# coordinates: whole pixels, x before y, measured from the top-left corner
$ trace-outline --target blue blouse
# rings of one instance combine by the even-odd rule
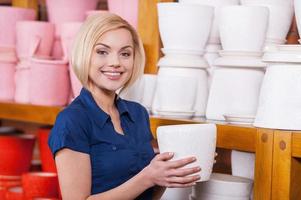
[[[89,154],[92,168],[92,183],[91,194],[97,194],[117,187],[131,178],[141,171],[144,167],[148,165],[154,156],[154,152],[151,145],[152,135],[150,130],[149,117],[145,108],[137,103],[124,100],[120,98],[116,98],[115,103],[120,115],[121,125],[124,135],[117,133],[114,129],[110,116],[98,107],[91,94],[88,90],[82,89],[80,95],[66,108],[58,115],[54,126],[51,132],[48,143],[53,155],[62,148],[68,148],[72,150],[84,153]],[[140,195],[136,200],[148,200],[152,199],[153,188],[150,188]]]

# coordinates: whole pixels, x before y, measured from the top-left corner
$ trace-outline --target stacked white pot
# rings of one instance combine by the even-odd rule
[[[294,13],[294,9],[293,0],[240,0],[242,5],[255,6],[263,6],[268,8],[269,10],[269,20],[267,33],[265,45],[266,50],[268,50],[275,47],[276,45],[283,44],[286,42],[286,37],[292,22],[293,17]]]
[[[299,32],[301,32],[301,1],[297,0],[294,0],[294,6],[295,14],[297,25]],[[299,43],[301,43],[301,40],[299,40]]]
[[[192,188],[192,193],[190,197],[191,200],[249,200],[250,194],[251,194],[252,186],[253,181],[249,179],[225,174],[212,173],[211,177],[209,181],[197,183],[197,185]]]
[[[266,35],[268,21],[269,11],[266,7],[244,6],[228,6],[221,9],[220,32],[220,36],[223,49],[218,53],[222,56],[214,61],[216,68],[213,75],[208,101],[206,113],[206,117],[211,120],[223,120],[227,119],[229,122],[252,123],[256,113],[259,93],[263,77],[266,64],[261,61],[262,51]]]
[[[150,112],[152,104],[155,88],[156,87],[157,75],[151,74],[145,74],[132,85],[126,89],[121,91],[119,95],[124,99],[137,102],[140,103]]]
[[[207,83],[208,76],[206,70],[208,64],[203,56],[206,43],[208,39],[212,22],[214,9],[213,7],[196,4],[166,3],[158,3],[158,9],[160,33],[164,48],[162,50],[165,55],[158,62],[159,69],[157,83],[152,108],[153,114],[170,115],[174,115],[183,117],[200,116],[204,116],[206,105],[208,92]]]
[[[35,20],[35,11],[32,9],[15,8],[6,6],[0,6],[0,48],[0,100],[13,100],[15,92],[15,68],[17,60],[16,53],[16,22],[23,20]]]
[[[300,122],[301,118],[301,58],[300,60],[301,49],[301,45],[279,45],[276,50],[270,51],[265,53],[263,60],[268,63],[267,70],[263,82],[260,94],[259,104],[255,121],[253,126],[268,128],[290,130],[301,130],[301,126]]]
[[[213,72],[214,68],[213,64],[214,60],[218,58],[219,56],[218,51],[221,50],[221,46],[219,30],[220,16],[220,11],[224,6],[237,5],[239,4],[239,0],[179,0],[180,3],[196,4],[212,6],[214,7],[214,17],[208,42],[205,49],[206,49],[205,52],[204,56],[208,63],[210,67],[207,69],[209,73],[209,84],[212,77]]]

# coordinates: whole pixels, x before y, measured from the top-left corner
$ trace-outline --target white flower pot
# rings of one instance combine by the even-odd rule
[[[178,68],[180,67],[175,68],[171,66],[172,67],[160,67],[158,73],[159,76],[182,76],[187,77],[191,79],[196,79],[197,81],[197,87],[195,96],[195,104],[193,108],[194,112],[195,111],[194,115],[197,116],[205,116],[205,112],[207,103],[208,93],[208,75],[206,71],[207,70],[196,68]],[[152,110],[155,111],[158,106],[158,101],[155,93],[154,99],[153,101]]]
[[[223,49],[227,51],[252,51],[258,52],[263,50],[266,34],[268,23],[269,12],[268,8],[258,6],[228,6],[221,9],[220,32],[220,36]]]
[[[196,199],[217,200],[248,200],[252,189],[252,185],[253,181],[249,179],[241,177],[234,176],[226,174],[214,173],[212,173],[210,180],[206,182],[197,183],[197,185],[193,187],[192,192],[192,197],[193,195]]]
[[[161,196],[161,200],[187,200],[189,198],[189,194],[191,193],[192,188],[190,187],[186,188],[166,188],[166,189],[162,197]]]
[[[264,74],[264,69],[256,68],[252,69],[248,68],[228,68],[224,67],[222,68],[217,68],[215,69],[210,89],[206,113],[206,118],[213,120],[224,120],[224,115],[230,114],[233,116],[255,116],[256,113],[258,100],[261,84]]]
[[[155,91],[156,83],[157,79],[157,75],[151,74],[144,74],[143,77],[143,82],[144,86],[143,88],[142,102],[142,106],[143,104],[150,112],[152,104]]]
[[[225,6],[233,5],[237,5],[239,4],[239,0],[179,0],[180,3],[182,3],[196,4],[212,6],[215,8],[214,14],[214,18],[213,23],[211,29],[210,36],[208,42],[208,43],[213,44],[219,44],[220,42],[219,28],[220,18],[220,9]]]
[[[284,44],[286,40],[286,37],[291,25],[294,13],[293,0],[275,0],[241,0],[242,5],[253,6],[263,6],[268,8],[269,10],[269,20],[266,38],[266,48],[271,48],[270,46],[282,44]]]
[[[301,61],[300,57],[301,49],[299,45],[295,45],[295,50],[293,50],[293,45],[288,45],[287,49],[284,44],[278,52],[267,52],[263,58],[268,64],[267,70],[263,82],[260,94],[259,104],[255,121],[253,126],[268,128],[295,130],[301,130],[301,126],[300,122],[301,118]]]
[[[187,124],[185,125],[178,125],[162,126],[158,127],[157,132],[158,142],[160,153],[167,152],[174,152],[174,156],[171,160],[176,160],[193,156],[197,158],[196,162],[190,164],[184,167],[193,167],[200,166],[202,170],[198,173],[202,179],[198,180],[202,182],[209,180],[212,171],[215,153],[216,143],[216,124]]]
[[[209,6],[174,3],[158,3],[158,9],[159,29],[164,48],[168,49],[185,50],[203,51],[206,43],[208,39],[210,30],[212,24],[214,8]]]

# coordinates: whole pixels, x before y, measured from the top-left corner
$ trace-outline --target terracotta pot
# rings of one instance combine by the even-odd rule
[[[21,187],[12,187],[8,189],[7,188],[6,196],[6,200],[24,200],[23,192],[23,188]]]
[[[33,172],[31,173],[26,173],[22,175],[22,184],[25,198],[30,199],[34,198],[35,197],[54,198],[58,198],[59,193],[58,188],[58,178],[56,173],[37,172]]]
[[[37,134],[38,132],[38,140],[39,144],[40,156],[42,164],[42,168],[44,172],[56,172],[56,168],[53,156],[50,149],[48,145],[48,139],[51,129],[45,128],[39,128]]]
[[[0,174],[3,175],[11,175],[18,176],[25,172],[29,171],[31,163],[34,144],[35,142],[35,137],[32,135],[13,135],[11,136],[0,136],[0,144],[1,148],[0,153],[0,159],[2,164],[0,166]]]

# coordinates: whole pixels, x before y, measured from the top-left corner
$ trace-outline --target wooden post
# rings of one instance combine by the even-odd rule
[[[139,34],[142,39],[143,42],[146,55],[146,60],[145,73],[149,73],[156,74],[157,72],[157,63],[160,57],[160,53],[161,43],[158,24],[157,7],[157,3],[160,2],[172,2],[175,0],[140,0],[139,3],[139,9],[138,30]]]
[[[301,181],[301,161],[297,159],[292,157],[293,139],[293,132],[289,131],[280,131],[276,130],[278,131],[274,131],[274,145],[273,168],[272,193],[272,200],[290,200],[301,199],[301,191],[300,187]]]
[[[254,199],[257,200],[267,200],[271,199],[272,180],[272,176],[273,154],[273,145],[274,135],[273,130],[263,129],[258,129],[257,131],[256,146],[256,153],[255,168],[254,191]]]
[[[36,10],[37,13],[38,9],[38,0],[12,0],[12,6],[24,8],[31,8]]]

